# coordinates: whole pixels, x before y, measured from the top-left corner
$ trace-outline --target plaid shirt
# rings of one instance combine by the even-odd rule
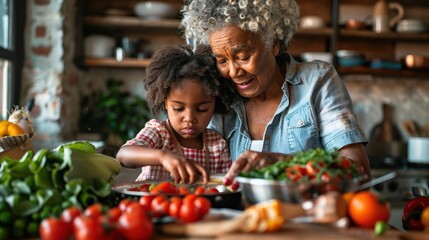
[[[153,119],[146,123],[145,127],[139,132],[135,138],[127,141],[124,145],[137,145],[152,148],[169,150],[176,153],[172,137],[166,127],[167,121],[160,121]],[[226,173],[229,169],[232,162],[227,143],[219,132],[209,129],[205,130],[207,144],[203,147],[208,147],[210,166],[210,173]],[[142,167],[142,171],[136,180],[137,181],[150,180],[171,180],[170,173],[160,165],[153,166],[146,166]],[[195,149],[182,147],[182,150],[186,158],[194,161],[205,168],[206,154],[205,149]]]

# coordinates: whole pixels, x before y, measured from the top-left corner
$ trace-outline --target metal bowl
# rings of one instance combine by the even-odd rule
[[[244,204],[255,204],[272,199],[276,199],[290,203],[301,203],[307,200],[314,199],[321,195],[330,191],[336,191],[343,193],[355,188],[355,187],[359,185],[359,179],[323,182],[311,183],[313,182],[305,183],[288,183],[284,181],[242,177],[236,177],[235,180],[240,184],[240,188],[243,196]]]

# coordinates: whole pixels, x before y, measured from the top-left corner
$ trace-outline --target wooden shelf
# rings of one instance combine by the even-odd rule
[[[429,33],[400,33],[396,32],[380,33],[376,33],[372,31],[366,30],[351,30],[341,29],[339,32],[339,36],[342,37],[356,38],[369,39],[383,40],[400,41],[425,42],[429,42]]]
[[[362,66],[358,66],[360,67],[337,67],[338,73],[341,75],[368,75],[381,76],[404,77],[427,78],[429,77],[429,69],[403,69],[399,70],[379,69],[375,69],[368,67]]]
[[[107,67],[128,68],[146,68],[150,62],[150,59],[143,59],[127,58],[122,61],[118,61],[114,58],[85,58],[83,61],[84,66],[87,67]]]
[[[84,23],[88,26],[103,28],[121,28],[125,27],[130,28],[139,28],[143,27],[148,28],[165,28],[176,29],[179,27],[180,21],[179,19],[141,19],[136,17],[126,16],[111,16],[107,17],[99,16],[86,16],[84,19]]]
[[[305,29],[299,28],[296,33],[298,35],[302,35],[304,36],[308,35],[312,36],[316,35],[317,36],[324,36],[329,37],[331,36],[333,32],[332,28],[309,29]]]

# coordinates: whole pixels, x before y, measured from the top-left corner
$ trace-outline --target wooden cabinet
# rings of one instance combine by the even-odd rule
[[[309,0],[297,0],[300,10],[300,17],[314,15],[321,17],[326,22],[326,27],[319,29],[303,29],[299,28],[288,51],[294,56],[298,56],[304,52],[324,52],[330,54],[337,69],[341,75],[354,74],[362,74],[403,77],[429,77],[429,71],[425,69],[410,69],[404,68],[400,70],[374,69],[367,65],[356,67],[343,67],[338,65],[335,53],[339,50],[354,50],[363,53],[367,62],[376,59],[398,61],[395,57],[395,50],[400,43],[420,44],[429,45],[429,32],[423,33],[398,33],[394,31],[386,33],[375,33],[368,27],[362,30],[354,30],[346,29],[340,19],[341,7],[347,5],[353,5],[372,8],[376,0],[321,0],[317,1]],[[79,0],[80,34],[78,45],[83,46],[83,37],[93,33],[99,33],[113,36],[117,39],[127,35],[132,35],[148,41],[164,41],[168,43],[184,43],[184,39],[178,34],[178,28],[180,21],[179,17],[175,19],[143,20],[133,15],[133,7],[137,0],[120,1],[108,0],[97,0],[87,1]],[[134,58],[127,58],[120,62],[113,58],[84,58],[82,48],[78,59],[81,66],[90,67],[146,67],[151,58],[138,59]],[[409,0],[390,0],[404,5],[405,12],[409,8],[425,8],[429,10],[429,1]],[[122,9],[129,12],[129,16],[113,16],[104,14],[110,9]],[[183,2],[178,0],[163,0],[176,4],[179,9]]]

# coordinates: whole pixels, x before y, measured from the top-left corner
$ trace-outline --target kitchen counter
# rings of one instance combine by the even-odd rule
[[[291,223],[285,225],[280,231],[269,233],[231,233],[212,238],[201,238],[195,237],[191,238],[183,237],[177,237],[159,234],[152,239],[157,240],[197,239],[233,240],[276,240],[280,239],[297,240],[312,240],[316,239],[321,240],[344,239],[366,239],[389,240],[401,239],[408,240],[425,240],[429,238],[429,233],[417,232],[403,232],[393,229],[389,230],[381,236],[375,236],[372,229],[368,229],[354,228],[340,229],[332,227],[314,224]],[[217,231],[214,228],[213,231]]]

